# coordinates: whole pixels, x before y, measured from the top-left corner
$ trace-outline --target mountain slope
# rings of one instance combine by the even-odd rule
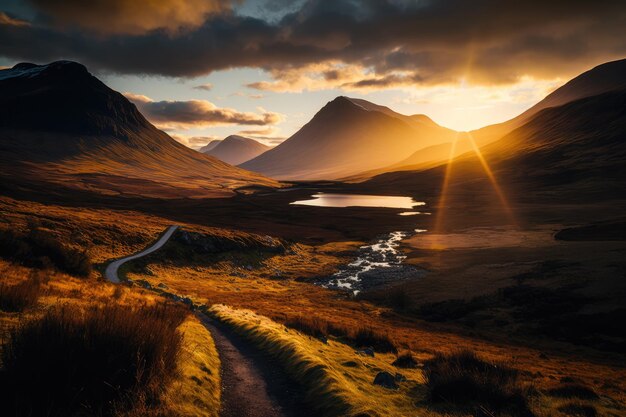
[[[626,87],[576,100],[560,106],[543,109],[533,116],[524,124],[497,141],[485,146],[481,150],[483,156],[500,182],[513,200],[528,200],[534,203],[542,199],[554,201],[574,201],[583,202],[626,198],[626,168],[623,162],[626,158]],[[388,189],[419,190],[423,192],[428,188],[432,194],[438,192],[445,170],[445,164],[428,170],[407,172],[392,172],[377,176],[366,182],[368,186],[380,187],[384,186]],[[469,152],[455,160],[451,169],[450,187],[470,194],[492,188],[486,183],[487,177],[473,151]]]
[[[150,124],[126,98],[109,88],[88,72],[84,66],[73,62],[61,61],[47,65],[19,64],[12,68],[0,71],[0,164],[4,181],[8,180],[11,184],[44,183],[66,188],[92,191],[97,193],[167,197],[211,197],[232,195],[234,188],[255,184],[276,185],[274,181],[257,174],[248,172],[187,148]]]
[[[339,97],[325,105],[312,120],[280,145],[241,165],[243,168],[262,173],[278,179],[336,179],[394,163],[420,148],[452,140],[456,133],[437,125],[429,119],[418,116],[406,116],[396,113],[385,107],[361,100]]]
[[[581,74],[560,87],[538,103],[520,115],[506,122],[489,126],[470,132],[477,146],[482,147],[499,139],[530,120],[543,109],[560,106],[572,101],[601,94],[605,92],[619,90],[626,87],[626,59],[603,64]],[[452,143],[443,143],[419,150],[401,161],[377,170],[364,172],[349,179],[353,181],[362,181],[385,172],[422,170],[434,167],[448,159],[452,150]],[[454,151],[454,156],[457,157],[474,149],[468,135],[459,135]]]
[[[205,153],[211,150],[217,146],[223,140],[212,140],[207,144],[199,149],[198,151],[202,153]]]
[[[551,93],[538,103],[518,116],[506,122],[485,127],[471,132],[479,144],[485,144],[500,138],[505,134],[522,125],[541,110],[551,107],[559,106],[578,99],[594,96],[602,93],[626,87],[626,58],[601,64],[579,75],[566,83]]]
[[[233,165],[238,165],[258,156],[272,148],[252,139],[236,135],[231,135],[226,138],[207,150],[200,150],[205,154],[213,156],[223,161]],[[206,146],[212,145],[213,142]]]

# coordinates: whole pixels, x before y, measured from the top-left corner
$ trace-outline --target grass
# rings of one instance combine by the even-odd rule
[[[183,335],[183,341],[180,358],[179,371],[172,382],[172,388],[166,398],[167,409],[174,415],[178,417],[219,417],[221,398],[221,379],[220,372],[221,364],[215,344],[210,333],[194,316],[190,316],[178,329]]]
[[[73,248],[62,244],[50,233],[37,227],[32,227],[25,233],[21,233],[14,230],[0,230],[0,256],[11,261],[25,265],[40,268],[54,267],[70,274],[80,276],[88,276],[92,270],[92,264],[89,256],[86,251]]]
[[[557,387],[552,388],[547,391],[550,396],[562,398],[574,398],[591,400],[600,399],[596,392],[592,389],[584,385],[575,383],[566,383],[568,384],[563,384]]]
[[[351,336],[351,338],[357,347],[373,347],[376,352],[397,352],[395,345],[388,334],[377,331],[369,327],[360,327]]]
[[[571,352],[548,342],[537,343],[523,334],[523,344],[511,344],[506,339],[495,337],[498,342],[493,344],[490,332],[485,338],[473,336],[472,331],[450,331],[446,325],[424,323],[414,317],[404,317],[384,307],[360,300],[348,299],[335,292],[294,280],[314,280],[319,276],[329,276],[337,266],[351,261],[353,251],[363,242],[335,242],[324,245],[295,244],[288,253],[267,259],[261,267],[247,271],[240,262],[224,260],[209,266],[150,265],[151,275],[130,272],[131,279],[145,279],[155,286],[163,281],[171,292],[189,296],[199,303],[225,303],[241,309],[250,309],[281,322],[297,316],[316,317],[343,328],[367,327],[388,334],[398,347],[410,349],[420,364],[430,358],[433,352],[465,348],[475,351],[483,359],[490,362],[515,361],[516,367],[521,370],[520,379],[533,384],[541,392],[539,400],[533,400],[533,411],[538,415],[562,415],[557,408],[574,400],[543,395],[564,375],[573,376],[578,381],[592,387],[603,399],[593,403],[598,415],[622,414],[625,408],[624,391],[625,373],[616,354],[596,351],[582,347]],[[80,249],[88,246],[93,261],[99,263],[138,251],[150,243],[172,220],[133,211],[59,206],[15,200],[0,196],[0,227],[27,231],[29,219],[36,218],[41,227],[49,231],[64,245]],[[310,337],[297,337],[307,349],[332,352],[332,369],[347,372],[353,380],[345,385],[348,393],[361,387],[368,390],[374,376],[366,365],[404,374],[417,382],[417,409],[399,394],[407,392],[402,384],[397,397],[382,390],[356,394],[360,402],[365,394],[393,404],[387,408],[407,407],[404,415],[434,416],[441,413],[426,403],[427,394],[420,369],[399,369],[390,365],[396,359],[395,355],[377,353],[375,358],[354,357],[354,349],[330,339],[328,346]],[[56,271],[48,271],[52,277],[49,285],[45,285],[38,305],[22,314],[6,314],[0,311],[0,339],[5,338],[5,330],[54,304],[72,303],[87,308],[96,303],[106,303],[117,293],[116,302],[132,305],[161,298],[138,289],[108,285],[92,279],[77,279]],[[486,281],[478,280],[475,286],[454,285],[444,280],[439,286],[431,281],[424,281],[454,298],[481,294],[476,288],[491,292],[497,287],[485,277]],[[30,269],[0,259],[0,273],[4,279],[16,271],[23,271],[10,283],[16,283],[29,273]],[[237,232],[192,225],[188,229],[229,235]],[[344,363],[356,363],[358,367],[346,369],[335,358],[345,357]],[[497,332],[501,331],[488,322],[487,328]],[[185,383],[193,387],[197,384],[188,378]],[[272,279],[278,269],[281,279]],[[288,334],[295,336],[300,333],[289,329]],[[421,302],[451,298],[447,296]]]
[[[84,412],[93,415],[111,415],[140,406],[157,407],[166,386],[178,371],[177,365],[182,345],[182,335],[176,330],[188,315],[187,311],[175,306],[162,304],[151,306],[130,307],[119,305],[107,305],[101,308],[91,307],[84,311],[73,305],[50,309],[43,317],[29,321],[13,329],[2,349],[2,369],[0,373],[0,386],[6,394],[3,409],[10,415],[35,415],[66,416]]]
[[[289,318],[284,321],[285,326],[295,329],[305,334],[324,340],[331,336],[338,337],[358,348],[372,347],[375,351],[384,353],[391,352],[398,352],[395,344],[388,334],[374,329],[370,327],[349,327],[345,325],[336,324],[316,316],[311,316],[307,317],[300,315],[298,316]]]
[[[569,403],[558,407],[558,411],[568,416],[592,417],[596,417],[598,414],[596,409],[593,405],[585,404]]]
[[[484,361],[470,351],[465,350],[450,354],[438,354],[431,360],[426,362],[425,367],[426,384],[428,388],[430,401],[434,403],[451,404],[457,406],[474,408],[478,410],[494,412],[506,411],[513,415],[532,415],[528,407],[525,391],[518,381],[518,372],[502,364]]]
[[[354,348],[336,340],[330,340],[326,343],[294,330],[248,310],[238,310],[222,305],[214,305],[208,310],[211,315],[232,328],[249,341],[276,358],[290,375],[306,388],[308,405],[316,408],[320,415],[339,416],[384,416],[397,417],[415,414],[418,410],[408,393],[422,382],[421,371],[409,369],[403,371],[408,381],[401,382],[399,390],[389,390],[372,384],[377,372],[386,371],[394,375],[398,370],[390,364],[396,355],[384,353],[369,357],[359,355],[354,352]]]
[[[39,281],[33,278],[29,278],[16,284],[9,284],[4,281],[0,283],[0,310],[7,312],[21,312],[36,305],[41,292],[41,285]]]

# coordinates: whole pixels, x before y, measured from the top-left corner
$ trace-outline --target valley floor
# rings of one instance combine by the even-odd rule
[[[575,296],[581,287],[593,300],[582,300],[583,314],[599,314],[619,307],[623,296],[623,243],[556,242],[551,238],[553,229],[562,226],[545,226],[516,231],[499,227],[449,230],[439,233],[416,236],[402,243],[410,263],[430,271],[423,279],[353,297],[347,293],[324,289],[309,283],[332,274],[341,266],[352,261],[357,249],[383,228],[366,233],[365,226],[354,227],[352,234],[326,227],[310,229],[320,240],[309,234],[299,241],[292,235],[282,240],[283,250],[277,250],[269,227],[265,228],[257,221],[247,232],[204,225],[130,210],[70,207],[32,202],[4,197],[0,199],[0,230],[25,230],[37,226],[67,246],[87,250],[96,268],[86,279],[54,274],[54,286],[68,286],[65,292],[86,305],[97,301],[92,292],[115,290],[101,276],[106,262],[141,250],[155,240],[167,225],[179,224],[185,232],[196,233],[216,248],[204,254],[190,251],[183,241],[174,239],[152,255],[121,267],[121,275],[136,285],[123,289],[129,302],[135,293],[158,299],[154,293],[174,293],[202,309],[270,356],[303,386],[304,398],[331,413],[334,407],[348,407],[350,413],[367,412],[371,415],[402,415],[410,406],[426,415],[468,414],[467,406],[433,404],[428,394],[425,367],[435,355],[470,350],[488,362],[505,363],[519,371],[519,382],[528,392],[528,405],[534,415],[569,415],[568,410],[595,410],[596,415],[622,415],[626,409],[624,356],[618,350],[556,337],[540,326],[562,329],[567,323],[562,315],[541,309],[557,300],[557,308],[573,313],[570,305],[582,302]],[[408,370],[391,367],[395,354],[376,351],[373,360],[359,352],[356,335],[364,329],[391,343],[399,351],[411,351],[419,367]],[[324,387],[307,386],[308,373],[299,374],[301,354],[331,371],[334,393],[331,397],[318,391]],[[398,392],[371,384],[381,371],[401,374]],[[15,281],[31,269],[4,263],[3,267]],[[3,314],[5,333],[23,314]],[[355,211],[351,215],[358,216],[391,217],[377,210]],[[351,213],[340,212],[339,217],[325,216],[324,223],[340,222]],[[408,226],[407,220],[394,216],[391,228]],[[213,398],[220,398],[220,391],[206,381],[197,387],[213,388]],[[277,226],[277,236],[283,238],[289,219]],[[607,335],[605,340],[623,344],[623,335]],[[584,393],[561,394],[574,384]],[[215,402],[205,404],[207,416],[218,407]],[[306,227],[306,220],[296,218],[296,229]],[[207,350],[202,360],[218,364]],[[579,280],[579,276],[596,271],[593,279]],[[303,324],[307,318],[316,321],[312,329]],[[366,401],[359,392],[376,399],[374,403]],[[531,305],[535,310],[521,310],[521,305]],[[504,297],[502,289],[515,288]],[[318,357],[327,348],[329,353]]]

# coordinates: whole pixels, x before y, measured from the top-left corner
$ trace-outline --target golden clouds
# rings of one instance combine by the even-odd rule
[[[195,28],[202,24],[210,14],[222,13],[230,9],[230,1],[214,0],[114,0],[30,0],[39,10],[49,16],[56,25],[67,28],[74,28],[78,27],[102,34],[125,34],[136,35],[159,29],[164,29],[168,31],[177,31],[183,28]]]

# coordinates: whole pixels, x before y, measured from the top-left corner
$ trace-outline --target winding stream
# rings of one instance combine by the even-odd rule
[[[375,243],[359,247],[357,259],[343,267],[326,281],[319,284],[326,288],[351,291],[355,295],[363,290],[393,282],[419,277],[423,275],[425,271],[414,266],[401,264],[407,257],[398,249],[402,240],[416,233],[424,233],[425,229],[416,229],[412,232],[394,231],[380,238]]]

